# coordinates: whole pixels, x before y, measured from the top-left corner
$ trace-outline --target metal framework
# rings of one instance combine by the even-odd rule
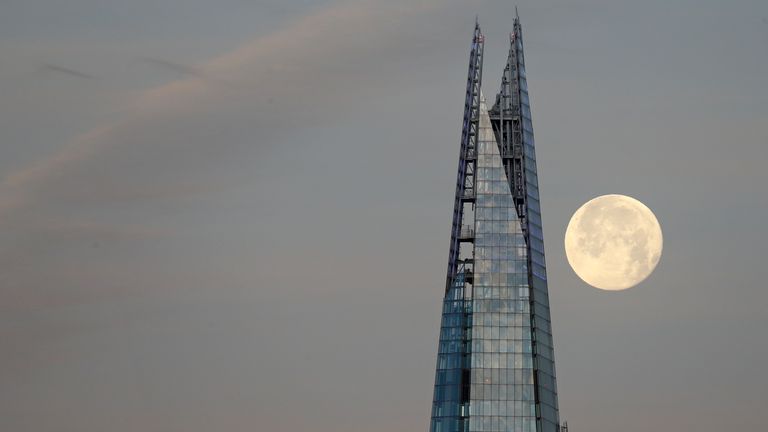
[[[482,72],[484,47],[484,37],[478,24],[476,21],[474,32],[470,57],[465,99],[460,156],[459,161],[451,239],[447,277],[446,292],[451,287],[458,271],[458,260],[461,242],[470,240],[469,232],[462,230],[462,224],[465,204],[473,202],[475,194],[476,149],[478,133],[479,111],[481,95]]]
[[[509,181],[512,194],[518,209],[518,214],[523,224],[523,228],[527,229],[526,223],[525,182],[521,112],[520,75],[520,66],[523,62],[522,55],[522,50],[518,51],[516,45],[516,39],[521,32],[519,21],[515,20],[515,31],[510,34],[510,44],[507,62],[502,77],[500,90],[496,97],[496,101],[489,113]]]

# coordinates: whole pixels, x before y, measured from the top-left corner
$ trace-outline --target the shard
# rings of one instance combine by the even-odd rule
[[[535,153],[520,20],[516,16],[510,38],[509,53],[500,88],[490,109],[481,92],[484,40],[479,24],[475,27],[470,56],[446,286],[443,307],[430,431],[435,432],[558,432],[562,430],[559,420],[552,337]]]

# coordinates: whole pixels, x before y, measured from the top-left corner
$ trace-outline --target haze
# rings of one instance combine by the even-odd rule
[[[373,2],[202,0],[4,0],[0,14],[0,430],[40,432],[229,431],[349,432],[424,431],[428,428],[470,39],[476,13],[486,33],[485,94],[496,92],[514,12],[514,2],[441,0]],[[537,1],[519,1],[536,136],[561,414],[575,432],[762,430],[768,397],[767,291],[768,217],[768,4],[763,0],[705,1]],[[652,208],[664,229],[664,257],[655,272],[636,289],[607,294],[585,285],[569,268],[561,243],[569,218],[582,202],[609,192],[633,196]]]

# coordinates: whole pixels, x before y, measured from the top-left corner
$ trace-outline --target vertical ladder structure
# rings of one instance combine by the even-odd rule
[[[430,432],[560,432],[547,283],[532,123],[524,60],[520,19],[515,16],[507,61],[494,105],[489,109],[481,92],[485,40],[479,25],[475,25],[470,54],[446,286],[443,305]]]

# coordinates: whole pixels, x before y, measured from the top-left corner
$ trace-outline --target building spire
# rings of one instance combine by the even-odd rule
[[[521,34],[521,30],[520,19],[518,12],[518,8],[519,7],[515,6],[515,16],[513,26],[513,35],[514,35],[513,39],[518,38],[520,38]]]
[[[436,366],[430,432],[493,430],[519,430],[542,432],[560,432],[552,338],[541,213],[529,97],[522,52],[522,39],[518,17],[514,17],[515,27],[508,60],[502,76],[502,85],[491,110],[481,93],[484,41],[477,19],[470,54],[454,200],[451,235]]]
[[[473,42],[484,42],[484,38],[479,23],[479,17],[476,13],[475,21],[475,25]]]

